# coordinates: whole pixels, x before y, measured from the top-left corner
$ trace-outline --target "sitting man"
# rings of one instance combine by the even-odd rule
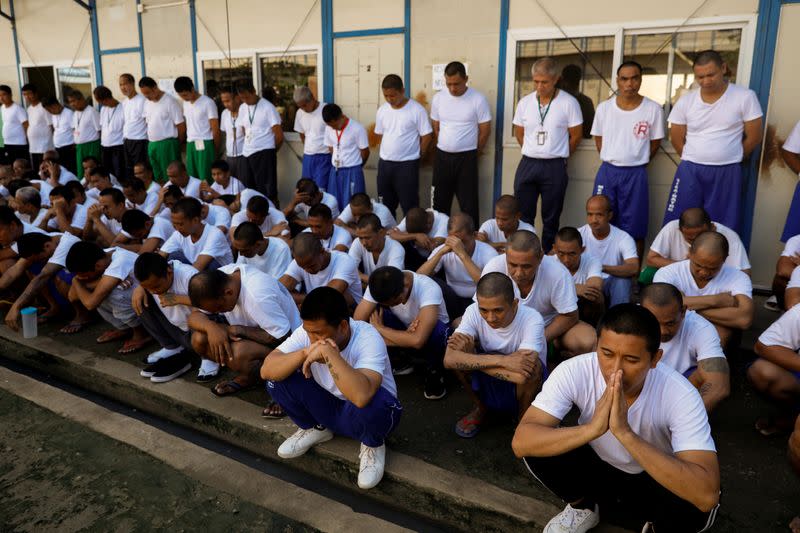
[[[87,223],[84,228],[84,239],[93,240],[104,246],[111,246],[122,230],[121,220],[127,209],[125,195],[116,188],[107,188],[100,193],[98,204],[89,207],[87,213]]]
[[[133,276],[133,270],[137,255],[123,248],[112,248],[105,250],[99,245],[93,242],[81,241],[72,245],[66,257],[66,268],[74,275],[69,293],[70,302],[79,302],[89,311],[97,309],[103,319],[115,328],[97,338],[96,343],[106,343],[118,340],[128,339],[117,352],[121,354],[133,353],[147,345],[151,340],[133,309],[131,301],[136,282]]]
[[[309,178],[301,178],[297,183],[294,195],[291,202],[286,207],[283,211],[286,218],[292,226],[292,236],[308,226],[307,218],[309,210],[316,205],[323,203],[329,207],[333,217],[339,216],[339,208],[336,198],[332,195],[324,191],[321,191],[315,182]]]
[[[446,280],[442,287],[449,315],[454,319],[463,315],[466,308],[472,304],[478,280],[481,278],[481,271],[490,260],[497,256],[495,249],[487,243],[476,240],[474,224],[469,214],[461,212],[450,217],[448,224],[448,236],[443,244],[433,250],[427,261],[416,271],[421,275],[433,276],[443,268]]]
[[[143,181],[137,178],[133,178],[123,183],[123,193],[127,201],[127,207],[130,209],[137,209],[145,213],[150,216],[154,216],[158,213],[159,199],[159,195],[157,191],[148,191]]]
[[[477,285],[477,302],[468,307],[458,327],[449,340],[444,362],[445,367],[455,370],[473,400],[474,409],[456,423],[455,431],[460,437],[469,438],[476,436],[490,410],[510,414],[521,419],[542,383],[547,368],[543,321],[540,314],[531,308],[519,305],[511,279],[504,274],[493,272],[482,277]]]
[[[356,306],[362,299],[361,285],[356,264],[347,254],[337,251],[331,251],[324,248],[318,238],[314,234],[302,232],[296,236],[292,244],[292,251],[294,258],[287,269],[284,275],[280,277],[280,281],[291,293],[298,304],[302,303],[306,295],[314,289],[321,286],[329,286],[342,293],[350,306]],[[296,292],[297,285],[302,282],[304,287],[304,293]]]
[[[199,200],[201,199],[200,187],[202,183],[200,179],[188,175],[186,167],[181,161],[174,161],[168,165],[166,172],[169,180],[165,185],[171,184],[179,187],[184,196],[195,198]]]
[[[510,277],[514,283],[515,293],[521,304],[532,308],[540,313],[545,325],[545,339],[565,357],[589,352],[594,349],[596,337],[593,327],[579,320],[575,286],[569,272],[554,256],[544,256],[540,241],[537,235],[526,230],[520,230],[511,236],[505,254],[500,255],[489,261],[483,270],[482,275],[492,272],[500,272]]]
[[[724,236],[716,232],[704,232],[697,236],[691,245],[688,259],[661,268],[654,277],[654,282],[664,282],[675,286],[684,296],[683,300],[688,309],[696,311],[716,326],[723,348],[727,347],[734,331],[749,329],[754,317],[754,306],[752,298],[752,283],[748,275],[740,270],[725,264],[728,253],[728,242]]]
[[[605,311],[605,299],[602,286],[602,264],[597,258],[586,252],[581,234],[575,227],[565,226],[557,232],[553,248],[554,254],[567,269],[572,276],[578,298],[579,318],[587,323],[596,324],[600,317]]]
[[[720,477],[718,460],[703,402],[696,389],[671,368],[659,364],[659,323],[648,310],[632,303],[611,307],[598,326],[597,351],[567,360],[555,368],[517,428],[512,444],[515,455],[523,460],[536,479],[568,504],[544,529],[549,532],[586,532],[599,524],[599,509],[607,505],[621,508],[636,530],[677,532],[704,531],[714,523],[720,495]],[[577,426],[560,427],[562,420],[575,405],[580,412]]]
[[[370,324],[349,318],[348,304],[339,292],[329,287],[320,287],[310,292],[301,309],[302,326],[267,356],[261,369],[261,378],[267,380],[267,390],[276,402],[282,407],[299,429],[278,448],[278,455],[286,459],[299,457],[315,445],[330,440],[336,433],[361,442],[358,486],[365,490],[377,485],[383,477],[385,461],[385,440],[399,422],[402,412],[385,345],[377,331]]]
[[[699,391],[708,413],[730,394],[730,370],[717,333],[712,324],[694,311],[687,311],[683,303],[683,297],[678,289],[666,283],[654,283],[644,288],[641,294],[641,305],[651,311],[660,324],[662,357],[660,361],[685,376]]]
[[[405,251],[402,245],[393,239],[386,237],[386,231],[377,215],[368,212],[360,217],[356,227],[356,238],[353,242],[348,253],[360,269],[359,275],[363,286],[366,287],[370,276],[377,268],[385,266],[392,266],[400,269],[404,269]]]
[[[122,230],[115,239],[113,245],[127,249],[138,254],[142,254],[159,250],[163,243],[167,241],[175,231],[170,221],[162,217],[152,217],[137,209],[126,210],[122,217],[121,222]]]
[[[47,209],[42,207],[42,198],[38,190],[31,186],[28,186],[17,189],[12,199],[9,199],[9,204],[15,208],[17,217],[24,222],[39,227],[47,213]]]
[[[793,307],[786,301],[786,297],[787,286],[794,271],[800,264],[800,235],[795,235],[787,240],[784,248],[776,264],[776,271],[772,285],[774,304],[770,306],[767,305],[771,303],[769,299],[765,305],[778,311],[782,309],[787,310]]]
[[[387,229],[391,229],[397,226],[397,222],[388,208],[381,203],[371,199],[366,193],[356,193],[351,198],[348,204],[334,222],[337,225],[343,227],[355,238],[356,234],[357,224],[361,217],[367,214],[374,214],[378,216],[383,227]]]
[[[288,224],[282,212],[278,209],[271,206],[271,202],[265,197],[260,195],[254,195],[246,202],[246,207],[233,215],[230,221],[230,234],[231,238],[239,225],[245,222],[250,222],[256,224],[264,236],[274,237],[278,237],[286,233],[288,237]]]
[[[535,234],[535,228],[528,223],[521,220],[522,213],[521,213],[517,199],[512,195],[507,194],[502,196],[495,202],[494,211],[494,218],[485,221],[480,227],[476,235],[477,239],[488,243],[500,252],[504,251],[508,240],[513,233],[519,230],[527,230]]]
[[[251,265],[276,279],[280,278],[285,272],[292,260],[290,247],[283,239],[276,237],[265,237],[259,227],[254,222],[243,222],[237,226],[233,234],[232,247],[238,254],[236,264],[244,264]]]
[[[246,188],[239,179],[231,176],[229,163],[223,160],[215,160],[211,166],[211,175],[213,182],[209,185],[206,181],[201,182],[200,188],[203,201],[210,202],[219,199],[224,196],[234,197]]]
[[[39,226],[42,230],[57,231],[64,233],[68,232],[82,239],[88,216],[88,208],[78,202],[71,189],[67,186],[57,186],[52,189],[50,193],[50,207],[44,217],[43,217]]]
[[[370,276],[368,288],[354,314],[355,320],[368,321],[376,328],[391,351],[396,353],[392,367],[395,375],[406,375],[413,372],[412,356],[417,354],[426,360],[426,371],[424,389],[424,398],[437,401],[447,394],[443,370],[443,361],[449,329],[449,319],[440,286],[429,278],[410,271],[402,271],[395,267],[386,266],[376,269]]]
[[[172,210],[171,219],[175,231],[161,247],[160,254],[171,260],[176,259],[186,264],[190,264],[199,271],[218,268],[231,263],[233,259],[230,246],[225,235],[220,229],[205,223],[201,220],[202,206],[199,200],[189,197],[185,197],[178,201]]]
[[[23,222],[17,217],[13,209],[8,206],[0,206],[0,272],[5,272],[17,262],[18,258],[16,241],[24,234],[31,233],[45,233],[42,229]]]
[[[609,306],[629,302],[633,282],[639,272],[639,260],[634,239],[625,231],[610,224],[613,215],[609,198],[604,195],[593,195],[586,203],[587,224],[578,228],[583,240],[585,251],[600,260],[602,265],[603,291]]]
[[[321,241],[323,248],[348,253],[352,240],[350,233],[341,226],[334,224],[330,208],[324,204],[319,204],[314,206],[308,211],[307,219],[308,227],[303,231],[312,233]]]
[[[144,183],[148,193],[153,192],[158,193],[162,187],[155,179],[153,169],[149,162],[150,161],[139,161],[133,167],[134,178],[139,179]]]
[[[445,243],[448,232],[449,216],[432,209],[427,210],[416,207],[410,209],[398,226],[388,232],[388,236],[404,245],[406,252],[406,268],[415,271],[424,264],[433,249]]]
[[[301,325],[297,308],[288,292],[278,281],[250,265],[230,264],[215,270],[208,270],[197,274],[189,281],[189,293],[191,305],[197,308],[188,318],[188,325],[192,332],[191,342],[195,352],[202,357],[232,369],[238,374],[234,379],[216,385],[212,391],[217,396],[230,395],[254,386],[259,382],[259,370],[266,355]],[[226,323],[214,320],[207,313],[222,315]]]
[[[113,187],[123,190],[116,178],[104,167],[100,166],[94,166],[89,169],[88,174],[89,176],[85,185],[86,189],[86,196],[94,200],[99,200],[99,196],[100,192],[108,188]]]

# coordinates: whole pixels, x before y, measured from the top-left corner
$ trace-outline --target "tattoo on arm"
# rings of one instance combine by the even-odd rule
[[[491,372],[490,375],[496,378],[506,381],[511,381],[510,377],[508,374],[500,372]]]
[[[705,396],[711,391],[712,387],[712,383],[706,382],[704,382],[699,391],[701,396],[701,397]]]
[[[454,364],[455,369],[462,370],[480,370],[483,366],[477,363],[460,363],[460,362]]]
[[[332,363],[327,359],[326,358],[326,363],[330,373],[334,380],[334,381],[338,381],[339,377],[338,374],[334,371]]]
[[[713,372],[729,374],[729,366],[725,357],[715,357],[713,358],[705,359],[698,361],[698,368],[704,372]]]

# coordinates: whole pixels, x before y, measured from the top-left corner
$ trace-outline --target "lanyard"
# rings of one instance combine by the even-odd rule
[[[339,148],[341,139],[346,128],[349,123],[349,117],[343,126],[342,130],[335,130],[335,132],[337,139],[337,151]]]
[[[558,92],[557,88],[547,105],[543,114],[542,111],[542,107],[539,95],[537,91],[537,100],[538,108],[540,119],[540,126],[544,127],[543,124],[549,111],[554,99],[556,98]]]
[[[251,128],[252,126],[255,115],[257,111],[258,101],[254,107],[253,105],[253,109],[251,113],[251,108],[248,104],[247,108]]]

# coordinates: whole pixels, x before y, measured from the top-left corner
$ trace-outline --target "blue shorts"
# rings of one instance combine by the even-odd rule
[[[674,177],[663,220],[664,225],[673,220],[678,219],[684,210],[694,207],[702,207],[707,211],[713,221],[718,222],[738,232],[740,217],[743,179],[741,163],[736,163],[725,165],[703,165],[684,160],[679,165]]]
[[[342,209],[349,204],[350,198],[353,194],[366,192],[364,176],[362,167],[359,165],[350,167],[338,168],[330,166],[327,186],[325,191],[337,198],[338,206]]]
[[[515,414],[519,413],[519,407],[516,394],[516,385],[515,383],[495,378],[481,371],[474,371],[471,373],[472,387],[473,391],[478,395],[481,400],[490,410],[500,412]],[[543,381],[547,379],[548,375],[547,365],[543,365]]]
[[[325,154],[304,154],[302,160],[302,173],[301,177],[312,179],[320,189],[327,189],[328,182],[331,163],[331,153]]]
[[[621,167],[603,161],[596,176],[594,186],[594,194],[604,194],[611,200],[614,225],[627,232],[636,240],[644,239],[647,235],[649,204],[648,177],[646,165],[627,167]]]
[[[800,233],[800,182],[797,183],[787,216],[781,239],[782,242],[785,242],[792,237]]]
[[[683,376],[687,378],[687,379],[697,370],[697,366],[695,365],[696,366],[692,366],[685,371],[683,372]]]

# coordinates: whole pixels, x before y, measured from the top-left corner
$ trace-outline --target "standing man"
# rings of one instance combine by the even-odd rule
[[[295,117],[294,130],[299,134],[304,147],[302,166],[302,178],[312,179],[320,189],[325,190],[328,182],[331,164],[331,154],[324,141],[326,125],[322,117],[322,110],[327,104],[317,101],[312,92],[306,85],[295,89],[293,98],[298,108]]]
[[[90,156],[100,159],[101,155],[100,130],[100,119],[99,114],[93,106],[89,105],[81,91],[75,90],[68,95],[68,103],[74,112],[73,117],[73,128],[75,141],[76,163],[78,168],[82,168],[82,164],[85,157]]]
[[[2,121],[2,134],[4,145],[0,162],[4,165],[10,165],[17,159],[29,160],[29,153],[27,137],[28,121],[27,113],[23,107],[13,101],[13,95],[10,87],[6,85],[0,85],[0,110]]]
[[[183,101],[183,113],[185,117],[187,134],[186,163],[189,174],[208,183],[211,183],[211,166],[216,158],[216,153],[219,148],[221,139],[218,112],[216,104],[210,97],[200,94],[195,88],[191,79],[185,76],[180,76],[174,83],[174,89]]]
[[[644,241],[647,234],[649,200],[647,166],[650,160],[655,154],[664,136],[663,110],[656,102],[639,94],[642,81],[642,66],[634,61],[625,61],[617,69],[617,95],[598,105],[591,131],[602,162],[595,179],[594,194],[607,196],[610,200],[616,226],[631,235],[636,242],[638,256],[642,258]]]
[[[42,161],[44,152],[52,148],[52,135],[53,129],[51,116],[44,107],[39,97],[38,91],[35,85],[29,83],[22,86],[22,94],[28,106],[28,119],[29,125],[27,131],[31,162],[34,169],[39,169]]]
[[[546,252],[551,249],[557,232],[568,181],[567,168],[567,159],[575,150],[582,137],[582,117],[579,104],[575,98],[566,92],[557,88],[559,77],[556,60],[550,57],[538,59],[532,66],[533,80],[535,91],[521,99],[517,106],[513,121],[514,135],[522,149],[522,158],[517,169],[514,182],[514,194],[520,203],[524,221],[533,224],[535,220],[539,196],[542,196],[542,220],[543,224],[542,243]]]
[[[428,150],[433,137],[433,131],[425,109],[417,102],[407,97],[402,80],[398,75],[390,74],[383,79],[381,87],[386,103],[379,108],[376,115],[375,134],[381,137],[380,155],[377,178],[378,195],[394,217],[399,202],[405,215],[411,208],[419,206],[419,166],[420,160]]]
[[[224,107],[220,120],[220,129],[225,133],[226,145],[225,159],[229,166],[231,175],[241,180],[243,171],[242,167],[243,161],[243,149],[245,132],[239,112],[241,101],[237,93],[229,87],[221,88],[220,95],[221,101]]]
[[[102,165],[108,169],[117,177],[123,180],[127,179],[125,161],[124,138],[124,110],[120,104],[113,96],[110,89],[104,86],[99,86],[94,89],[93,93],[96,101],[101,105],[100,116],[102,159]]]
[[[491,111],[484,95],[467,86],[468,77],[463,63],[454,60],[446,66],[444,72],[447,91],[440,91],[434,95],[431,106],[431,116],[434,132],[437,138],[437,148],[435,156],[433,179],[433,208],[449,216],[454,195],[457,197],[461,211],[468,213],[475,220],[481,220],[479,213],[478,155],[488,140],[491,129]]]
[[[148,161],[148,149],[147,124],[144,117],[145,97],[137,93],[134,76],[126,72],[119,77],[119,85],[121,93],[127,98],[121,102],[124,119],[123,142],[125,157],[126,179],[134,178],[134,167],[137,163]]]
[[[730,83],[725,77],[727,66],[717,51],[707,50],[699,53],[693,64],[695,80],[701,88],[688,93],[677,102],[669,116],[671,143],[682,159],[674,178],[664,217],[664,224],[679,217],[684,210],[691,207],[703,207],[713,219],[738,232],[740,219],[742,190],[742,160],[750,155],[762,140],[762,111],[756,95],[752,90]]]
[[[61,164],[72,173],[76,175],[76,169],[75,142],[73,132],[73,111],[65,107],[54,97],[49,97],[44,100],[43,104],[45,108],[51,116],[53,128],[53,142],[55,149],[58,153],[58,159]]]
[[[160,89],[154,79],[148,77],[144,77],[139,80],[139,86],[146,100],[143,115],[147,125],[147,134],[148,140],[147,153],[157,181],[163,183],[167,177],[167,167],[174,161],[181,159],[180,143],[186,138],[186,126],[182,110],[177,100]]]
[[[237,87],[237,92],[243,103],[242,123],[245,131],[245,138],[242,153],[245,159],[242,169],[242,176],[237,176],[243,180],[246,186],[264,194],[274,202],[277,201],[277,151],[281,146],[284,139],[281,125],[282,120],[275,106],[265,99],[259,97],[253,85],[249,82],[242,82]]]

